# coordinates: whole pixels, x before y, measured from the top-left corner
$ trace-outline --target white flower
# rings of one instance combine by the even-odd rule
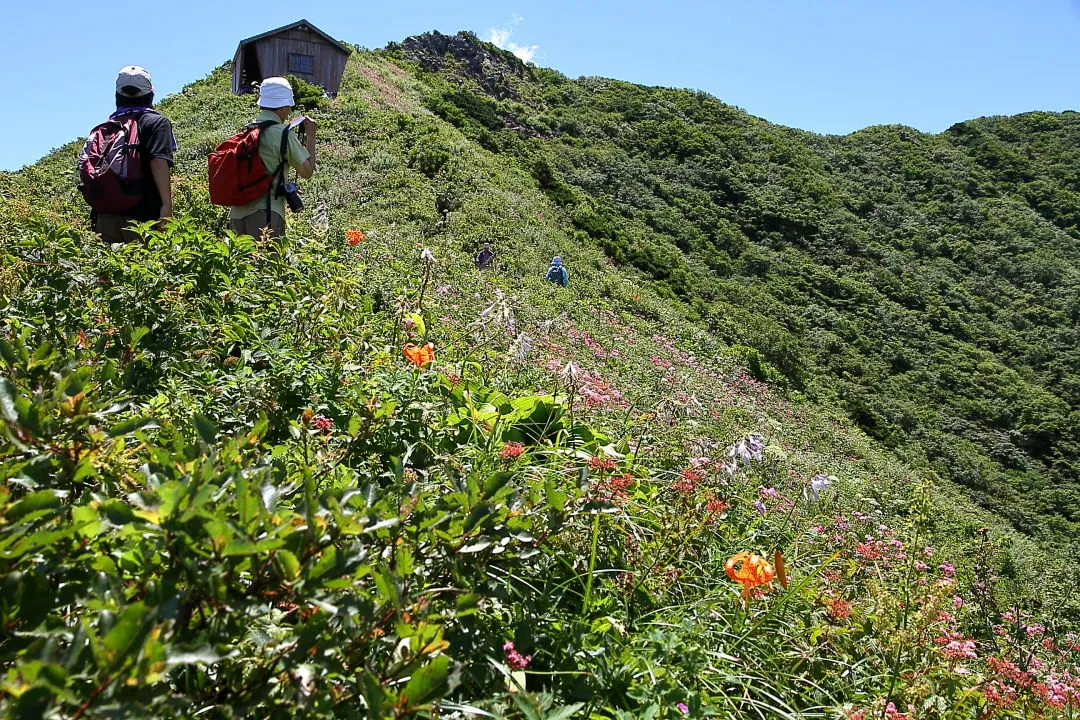
[[[753,433],[733,444],[727,451],[727,456],[733,460],[737,458],[741,460],[743,465],[749,466],[752,461],[760,461],[763,459],[764,441],[761,435],[757,433]]]
[[[511,346],[509,351],[509,355],[516,363],[523,363],[528,354],[532,349],[533,345],[530,337],[523,332],[518,334]]]
[[[580,375],[580,369],[572,361],[568,361],[567,363],[560,372],[560,377],[569,385],[575,385]]]
[[[436,262],[434,254],[430,248],[424,248],[421,254],[420,259],[422,263],[429,264],[433,264]]]
[[[835,476],[828,476],[819,473],[812,477],[809,486],[806,490],[807,497],[811,498],[816,502],[820,500],[821,493],[831,485],[831,481],[836,480]]]

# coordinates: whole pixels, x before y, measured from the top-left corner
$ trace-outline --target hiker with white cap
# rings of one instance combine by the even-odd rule
[[[568,270],[563,266],[563,262],[561,256],[553,256],[551,264],[546,274],[545,279],[550,282],[555,283],[565,288],[568,286]]]
[[[172,215],[171,170],[176,143],[170,121],[154,109],[154,88],[149,71],[139,66],[130,65],[119,70],[115,86],[116,112],[90,132],[79,159],[80,189],[91,208],[91,226],[109,243],[133,241],[138,237],[129,227],[131,223],[166,219]]]
[[[267,227],[271,237],[283,237],[285,229],[285,209],[286,195],[291,194],[290,206],[295,208],[294,203],[300,203],[295,188],[291,183],[286,188],[285,173],[288,167],[292,167],[300,178],[310,178],[315,170],[315,139],[316,123],[307,117],[299,124],[305,136],[306,148],[286,124],[293,109],[294,99],[292,86],[286,78],[272,77],[264,79],[259,87],[259,106],[262,110],[252,125],[259,129],[258,140],[259,157],[271,182],[267,193],[244,204],[230,207],[230,228],[238,234],[246,234],[258,238]]]

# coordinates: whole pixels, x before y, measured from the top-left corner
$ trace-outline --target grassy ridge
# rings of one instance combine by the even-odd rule
[[[423,107],[442,86],[379,52],[353,55],[341,96],[320,112],[320,174],[304,186],[308,211],[290,218],[290,240],[277,244],[230,236],[202,186],[205,152],[252,114],[248,99],[232,97],[221,70],[163,102],[180,140],[175,224],[131,247],[105,248],[89,233],[72,184],[73,145],[6,179],[0,214],[4,318],[0,407],[4,420],[0,533],[2,708],[11,717],[402,717],[452,713],[523,717],[868,717],[1052,716],[1076,711],[1076,602],[1046,549],[998,527],[994,517],[912,469],[841,417],[772,390],[747,370],[768,371],[759,349],[722,344],[634,269],[614,267],[529,165],[485,146]],[[725,565],[743,550],[783,559],[787,576],[744,596]],[[545,260],[559,252],[572,264],[569,292],[542,282]],[[479,274],[468,257],[486,239],[500,250],[497,270]],[[401,355],[404,343],[433,343],[436,362],[421,371]],[[349,246],[348,230],[363,230],[366,240]]]
[[[838,406],[867,433],[901,453],[906,461],[962,484],[978,500],[1027,533],[1071,538],[1080,518],[1078,326],[1080,319],[1080,185],[1075,171],[1080,115],[1044,113],[965,122],[936,137],[898,126],[873,127],[844,137],[823,137],[770,124],[699,92],[640,86],[599,78],[569,79],[547,69],[523,67],[514,57],[473,40],[449,62],[432,55],[427,37],[397,47],[398,56],[415,61],[432,86],[424,104],[485,146],[528,167],[550,198],[563,207],[584,240],[597,243],[620,264],[639,268],[730,344],[748,346],[764,358],[757,375],[785,381],[822,403]],[[483,56],[493,70],[477,71],[469,52]]]

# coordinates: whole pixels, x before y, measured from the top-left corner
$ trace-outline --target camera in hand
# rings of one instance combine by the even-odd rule
[[[290,209],[294,213],[298,213],[303,209],[304,205],[300,195],[298,184],[290,182],[283,185],[281,191]]]

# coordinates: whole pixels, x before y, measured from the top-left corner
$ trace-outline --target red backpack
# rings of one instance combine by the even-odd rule
[[[275,176],[268,173],[259,153],[259,143],[262,130],[274,125],[274,120],[246,125],[241,131],[222,142],[208,158],[209,172],[209,189],[211,202],[218,205],[233,207],[249,203],[265,195],[269,195]],[[287,131],[283,136],[283,147],[287,141]]]
[[[138,116],[129,115],[109,119],[95,127],[88,136],[78,162],[78,170],[81,182],[79,188],[90,207],[100,213],[123,213],[135,207],[144,197],[144,174],[139,145]]]

